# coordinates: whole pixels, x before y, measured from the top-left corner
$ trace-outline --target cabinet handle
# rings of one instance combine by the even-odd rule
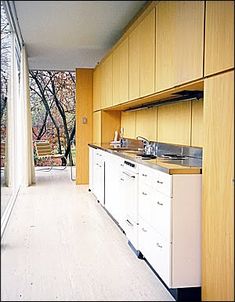
[[[158,180],[157,181],[158,184],[162,184],[164,183]]]
[[[148,194],[144,192],[141,192],[143,193],[141,194],[146,196]]]
[[[142,176],[147,177],[147,174],[142,173]]]
[[[142,229],[143,232],[147,232],[147,230],[143,228]]]
[[[131,226],[133,227],[134,225],[127,219],[126,218],[126,223]]]
[[[127,172],[123,171],[122,173],[126,175],[131,178],[135,178],[135,176],[133,175],[128,174]]]
[[[158,242],[156,245],[160,248],[162,248],[162,244],[161,246]]]
[[[119,179],[122,181],[124,181],[124,179],[122,178]]]
[[[122,164],[119,165],[122,167],[124,167],[124,165]]]
[[[157,204],[161,206],[163,206],[163,203],[161,203],[158,201],[157,200]]]
[[[100,166],[98,165],[100,164],[96,163],[97,166]]]

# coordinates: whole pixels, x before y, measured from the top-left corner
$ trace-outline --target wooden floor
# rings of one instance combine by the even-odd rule
[[[22,190],[19,194],[8,225],[3,237],[1,245],[1,301],[8,301],[99,301],[175,301],[147,265],[145,261],[138,259],[128,245],[126,238],[109,216],[88,190],[88,186],[77,186],[70,179],[68,167],[65,171],[37,172],[37,185]]]

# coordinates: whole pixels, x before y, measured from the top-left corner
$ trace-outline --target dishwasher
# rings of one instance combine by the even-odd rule
[[[121,164],[120,175],[120,195],[121,199],[120,202],[121,208],[120,215],[121,215],[119,224],[125,233],[130,243],[135,250],[138,251],[138,198],[137,194],[138,190],[138,165],[133,162],[128,160],[124,160]]]

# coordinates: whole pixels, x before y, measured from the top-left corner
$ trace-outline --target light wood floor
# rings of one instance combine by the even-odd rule
[[[1,301],[8,301],[95,301],[135,301],[175,301],[144,261],[138,259],[128,245],[124,235],[88,190],[88,186],[77,186],[70,180],[69,169],[63,171],[37,172],[37,185],[22,190],[19,194],[8,225],[1,243]]]

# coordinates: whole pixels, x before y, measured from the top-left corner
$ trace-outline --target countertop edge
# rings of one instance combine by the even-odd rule
[[[123,153],[119,151],[115,151],[95,144],[88,144],[88,146],[93,148],[95,149],[99,149],[108,153],[110,153],[129,160],[137,163],[160,171],[171,175],[186,174],[202,174],[202,168],[200,167],[191,167],[187,169],[188,168],[169,168],[163,167],[157,164],[151,163],[147,161],[142,160],[137,158],[134,158]],[[124,148],[123,151],[125,151]]]

